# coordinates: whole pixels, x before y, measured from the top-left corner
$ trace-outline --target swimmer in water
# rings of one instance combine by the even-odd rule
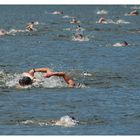
[[[35,76],[34,78],[34,73],[39,72],[44,73],[44,75],[42,75],[46,78],[50,78],[48,77],[54,76],[63,77],[68,86],[69,87],[73,87],[75,86],[75,82],[64,72],[53,72],[51,69],[47,68],[38,68],[34,69],[31,69],[30,71],[23,73],[23,77],[19,80],[19,86],[23,87],[32,85],[32,84],[38,80],[38,78],[37,80]]]
[[[77,34],[73,37],[76,39],[83,39],[85,37],[81,34]]]
[[[29,31],[33,31],[34,30],[33,25],[34,27],[34,22],[30,22],[32,23],[28,23],[26,27],[27,30]]]
[[[52,13],[52,14],[57,15],[63,14],[63,12],[61,11],[55,11],[53,12]]]
[[[126,41],[122,41],[124,42],[116,43],[112,46],[118,46],[119,47],[124,46],[128,46],[128,43]]]
[[[7,34],[7,33],[4,29],[0,29],[0,36],[3,36]]]
[[[69,22],[72,24],[79,24],[81,22],[79,21],[74,17],[75,18],[71,18],[73,19]]]
[[[98,21],[98,23],[107,23],[107,20],[105,18],[101,17]]]
[[[139,13],[139,12],[135,10],[130,12],[129,11],[128,15],[138,15]]]

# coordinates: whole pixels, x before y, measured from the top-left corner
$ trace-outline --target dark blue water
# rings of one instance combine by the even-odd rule
[[[140,48],[139,31],[140,19],[139,15],[135,16],[128,16],[127,13],[135,9],[139,11],[140,6],[128,5],[112,5],[108,6],[88,5],[83,6],[73,5],[62,6],[58,5],[18,6],[4,6],[0,5],[0,27],[7,31],[9,35],[0,36],[0,134],[3,135],[36,135],[34,134],[43,135],[140,135],[140,72]],[[77,83],[81,83],[82,86],[78,88],[67,88],[65,84],[58,78],[45,79],[46,81],[31,88],[27,89],[18,89],[15,87],[22,72],[39,67],[48,67],[56,71],[64,71],[70,75]],[[76,17],[84,31],[83,30],[84,39],[79,41],[73,40],[73,36],[77,31],[77,24],[71,24],[70,21],[73,16]],[[59,126],[51,123],[60,119],[65,116],[73,117],[79,122],[71,126],[67,127],[63,125]],[[34,20],[37,24],[35,26],[36,30],[28,33],[25,29],[26,24]],[[124,47],[114,47],[112,44],[126,40],[129,45]],[[106,24],[96,23],[101,16],[111,20]],[[59,15],[52,14],[53,11],[63,11],[63,14]],[[9,32],[14,29],[22,30],[24,32]],[[104,10],[103,15],[101,10]]]

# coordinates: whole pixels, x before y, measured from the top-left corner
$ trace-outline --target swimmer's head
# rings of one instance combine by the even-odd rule
[[[128,45],[128,43],[126,41],[122,42],[126,45]]]
[[[23,76],[25,77],[21,77],[23,78],[19,80],[19,84],[22,86],[24,86],[31,85],[33,82],[31,78],[26,76]]]
[[[32,21],[31,24],[32,24],[36,23]]]
[[[129,44],[125,41],[123,41],[124,46],[125,45],[127,45]]]
[[[75,37],[81,39],[83,38],[83,35],[81,34],[76,34]]]

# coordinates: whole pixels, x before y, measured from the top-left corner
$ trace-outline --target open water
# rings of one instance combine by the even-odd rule
[[[140,135],[140,25],[140,15],[130,16],[127,13],[134,10],[140,11],[140,5],[94,5],[35,5],[0,5],[0,27],[6,30],[8,34],[0,37],[0,134],[3,135]],[[41,67],[48,67],[56,71],[63,71],[67,73],[73,78],[76,83],[80,83],[81,86],[77,88],[68,88],[61,78],[55,77],[44,79],[40,73],[35,75],[42,81],[29,88],[25,89],[17,89],[16,85],[22,73],[31,69]],[[81,31],[84,37],[80,40],[76,40],[73,35],[77,33],[78,24],[81,26]],[[26,24],[33,21],[35,22],[34,31],[28,32],[25,28]],[[129,45],[121,47],[116,47],[112,44],[122,41],[127,41]],[[96,23],[101,16],[109,20],[106,24]],[[69,23],[75,16],[79,23],[77,24]],[[53,14],[54,11],[63,11],[63,14]]]

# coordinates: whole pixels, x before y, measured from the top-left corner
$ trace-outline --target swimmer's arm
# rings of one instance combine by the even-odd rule
[[[63,77],[65,81],[68,85],[68,87],[74,87],[75,86],[75,82],[66,74],[63,72],[50,72],[50,73],[43,75],[48,78],[48,77],[55,76]]]
[[[53,71],[52,70],[48,68],[37,68],[35,69],[31,69],[28,73],[32,75],[33,77],[34,75],[34,73],[37,72],[41,72],[45,73]]]

